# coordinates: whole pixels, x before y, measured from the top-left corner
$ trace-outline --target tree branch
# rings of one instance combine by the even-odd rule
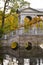
[[[4,7],[4,9],[2,19],[2,29],[4,25],[5,14],[6,6],[6,5],[8,1],[9,0],[6,0]]]

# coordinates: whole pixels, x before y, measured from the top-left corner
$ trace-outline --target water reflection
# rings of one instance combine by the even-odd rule
[[[43,59],[40,59],[40,65],[43,65]]]
[[[38,59],[34,58],[36,59],[24,59],[24,65],[43,65],[43,59]]]
[[[30,59],[24,59],[24,65],[30,65]]]
[[[3,65],[18,65],[18,61],[14,56],[13,58],[8,55],[5,55],[5,58],[3,60]]]
[[[43,65],[43,59],[33,58],[35,59],[30,58],[32,59],[28,58],[30,59],[24,59],[24,64],[22,62],[22,65],[39,65]],[[19,64],[19,60],[16,59],[18,58],[13,57],[12,59],[11,57],[7,55],[5,59],[3,59],[3,65],[19,65],[18,62]],[[20,59],[20,58],[19,57],[19,59]],[[23,61],[23,60],[22,59],[22,61]]]

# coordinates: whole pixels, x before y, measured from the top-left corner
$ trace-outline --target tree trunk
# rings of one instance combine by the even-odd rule
[[[3,12],[2,21],[2,29],[4,27],[5,15],[6,5],[8,1],[9,0],[6,0],[5,3]]]

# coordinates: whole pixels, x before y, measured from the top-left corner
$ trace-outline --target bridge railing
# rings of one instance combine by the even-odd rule
[[[19,29],[17,30],[11,31],[10,33],[6,34],[5,34],[1,37],[4,39],[8,39],[16,36],[23,35],[43,35],[43,29],[33,29],[35,30],[31,29]]]
[[[21,34],[32,35],[43,35],[43,29],[33,29],[35,30],[31,29],[25,29],[27,30],[23,29],[20,29],[16,31],[16,34],[23,35]]]

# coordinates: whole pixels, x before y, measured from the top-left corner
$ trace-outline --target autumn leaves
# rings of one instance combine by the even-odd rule
[[[17,29],[18,27],[18,16],[15,12],[13,15],[11,14],[12,15],[6,14],[6,16],[9,16],[5,18],[4,25],[3,30],[4,28],[4,34],[6,31],[6,33]],[[2,19],[0,19],[0,28],[2,24]],[[2,17],[1,15],[0,18]]]
[[[35,25],[38,29],[38,27],[42,29],[43,27],[43,20],[39,17],[35,16],[37,17],[33,17],[31,20],[27,17],[25,17],[24,22],[24,27],[27,28],[34,26]]]
[[[24,27],[24,29],[28,29],[34,26],[34,25],[38,28],[43,29],[43,20],[39,17],[38,16],[31,18],[33,17],[27,16],[25,17],[23,22],[25,23],[22,25],[20,24],[19,26],[18,23],[19,23],[18,18],[18,14],[16,13],[12,13],[14,14],[8,14],[4,15],[6,16],[4,23],[4,28],[3,26],[4,32],[5,33],[9,32],[15,30],[16,30],[22,27]],[[0,15],[0,28],[2,24],[2,16]],[[1,12],[0,10],[0,14],[3,13]]]

